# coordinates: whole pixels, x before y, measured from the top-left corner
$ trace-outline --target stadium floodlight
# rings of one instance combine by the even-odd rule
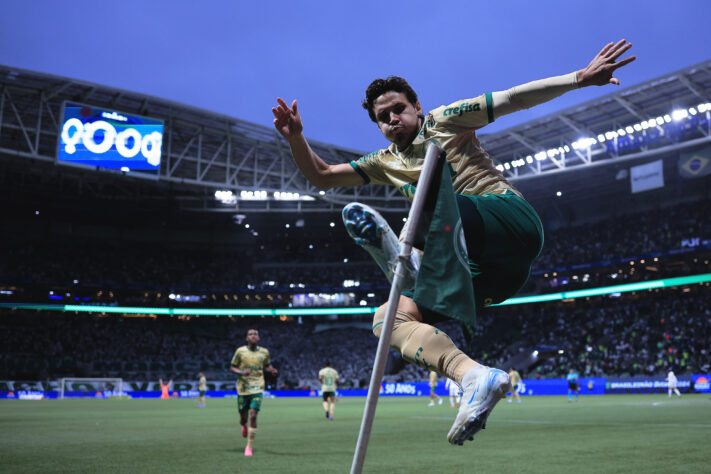
[[[411,252],[419,222],[425,203],[427,191],[431,189],[431,185],[436,167],[444,157],[444,150],[431,143],[427,150],[418,184],[418,188],[426,191],[415,194],[408,218],[410,222],[402,244],[392,284],[376,354],[358,439],[351,468],[351,474],[360,474],[363,467],[381,384],[385,368],[397,307],[405,277],[405,265],[410,262]]]
[[[672,119],[675,121],[679,121],[687,117],[688,117],[689,113],[687,110],[683,109],[677,109],[679,110],[674,110],[672,113]]]

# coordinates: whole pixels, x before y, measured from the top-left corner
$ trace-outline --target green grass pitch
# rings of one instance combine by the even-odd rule
[[[245,442],[239,431],[235,399],[208,399],[207,409],[197,409],[195,400],[86,400],[0,401],[0,462],[3,472],[157,472],[332,473],[349,471],[364,405],[364,398],[344,398],[338,402],[334,421],[326,420],[319,399],[264,399],[252,458],[243,457]],[[445,437],[455,413],[446,400],[442,406],[428,407],[426,398],[380,398],[365,465],[365,472],[387,473],[493,472],[520,473],[593,472],[598,473],[709,472],[711,465],[711,397],[704,393],[669,399],[664,395],[588,396],[570,404],[566,397],[524,397],[522,405],[499,402],[485,429],[463,447],[449,446]]]

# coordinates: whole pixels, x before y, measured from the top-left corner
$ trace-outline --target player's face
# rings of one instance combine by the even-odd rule
[[[257,330],[250,330],[247,332],[246,341],[250,344],[257,344],[259,341],[259,335]]]
[[[389,91],[378,97],[373,103],[373,111],[376,118],[378,127],[386,138],[400,148],[405,148],[416,138],[420,125],[418,115],[422,115],[422,110],[419,102],[413,105],[408,100],[403,92]]]

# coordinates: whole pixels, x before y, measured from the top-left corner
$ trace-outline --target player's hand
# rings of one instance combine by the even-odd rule
[[[245,369],[243,369],[241,375],[244,376],[249,375],[251,373],[251,369],[247,368]]]
[[[273,122],[275,127],[282,135],[285,139],[290,140],[300,135],[303,130],[303,126],[300,115],[298,111],[298,105],[296,100],[293,101],[290,108],[283,99],[277,97],[278,106],[271,109],[275,118]]]
[[[272,375],[277,375],[278,371],[277,369],[272,367],[273,368],[269,368],[266,370],[269,370]]]
[[[637,56],[632,56],[617,62],[615,61],[632,47],[632,44],[623,39],[616,43],[609,43],[596,55],[586,68],[582,69],[577,72],[578,86],[583,87],[594,85],[600,86],[608,84],[620,85],[620,81],[613,76],[615,70],[635,60]]]

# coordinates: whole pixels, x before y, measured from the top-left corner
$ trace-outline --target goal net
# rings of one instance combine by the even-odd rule
[[[58,385],[59,395],[60,399],[71,397],[80,397],[103,398],[118,397],[122,396],[123,390],[123,380],[120,378],[61,378]]]

